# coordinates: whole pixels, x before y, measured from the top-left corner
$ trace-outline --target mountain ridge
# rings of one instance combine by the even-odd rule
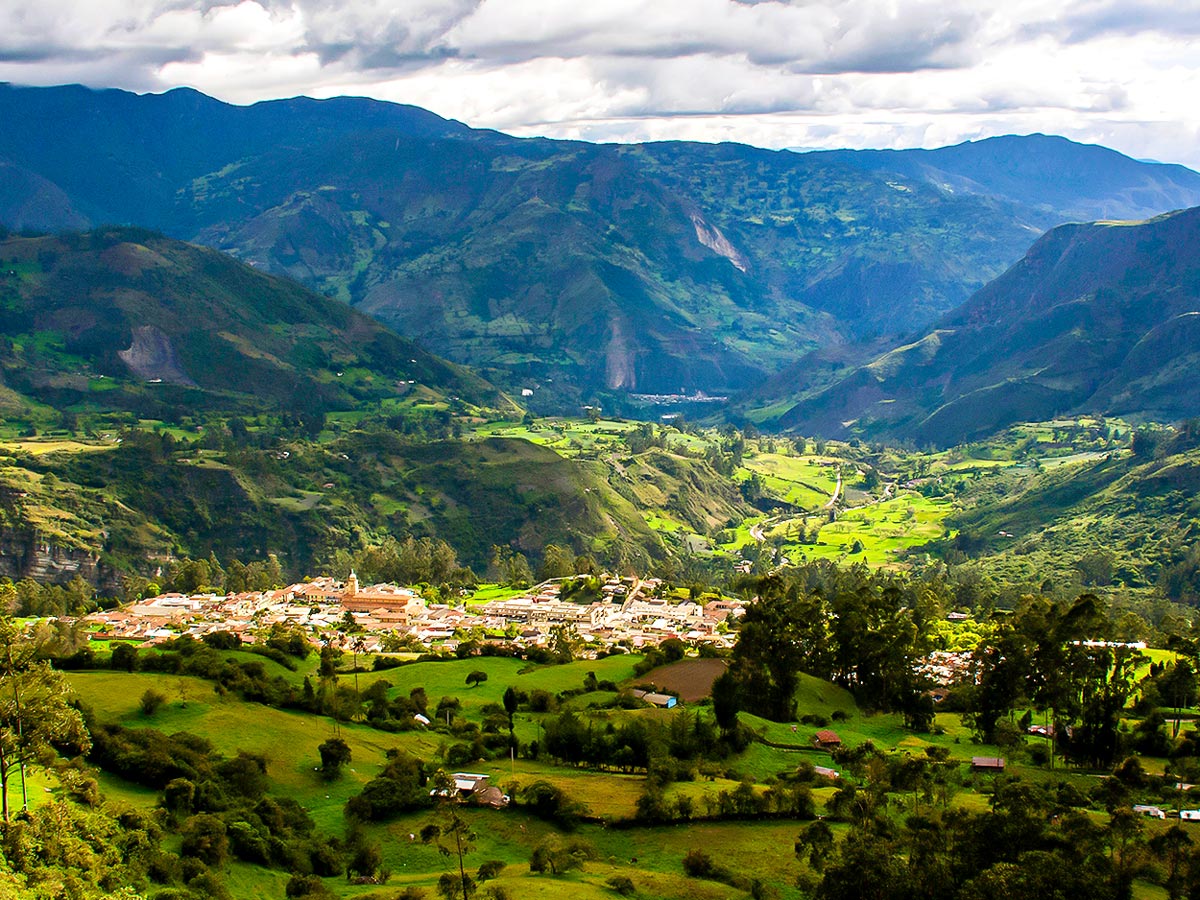
[[[903,438],[942,445],[978,438],[1016,422],[1046,420],[1058,415],[1088,413],[1170,421],[1191,417],[1200,397],[1189,374],[1200,352],[1200,207],[1135,222],[1061,225],[1041,238],[1023,259],[924,334],[873,358],[833,382],[806,393],[799,368],[792,388],[800,399],[777,419],[780,426],[834,435],[855,433],[877,437]],[[783,387],[788,379],[779,377],[773,386]]]
[[[23,237],[0,234],[0,373],[6,386],[32,401],[62,409],[76,405],[131,409],[159,417],[197,406],[230,409],[273,409],[316,414],[428,390],[441,399],[452,393],[478,403],[506,403],[486,381],[434,356],[354,310],[277,277],[254,270],[211,249],[175,241],[145,229],[112,227],[60,236]]]
[[[1020,257],[1036,237],[1077,209],[1104,201],[1111,213],[1142,212],[1150,201],[1166,207],[1200,204],[1200,175],[1054,139],[852,157],[842,150],[798,153],[727,144],[672,142],[626,145],[520,138],[470,128],[416,108],[358,98],[281,100],[237,108],[192,91],[145,96],[80,88],[0,88],[0,115],[13,124],[0,138],[0,207],[0,222],[73,229],[99,220],[135,222],[217,248],[359,307],[439,354],[473,366],[510,389],[531,387],[538,411],[569,408],[598,396],[611,409],[629,392],[722,394],[747,388],[781,370],[806,352],[915,331],[939,318]],[[1039,165],[1052,175],[1065,167],[1062,155],[1100,160],[1067,182],[1057,206],[1044,181],[1015,194],[996,159],[1044,145],[1059,155]],[[946,189],[950,175],[972,190]],[[1101,179],[1098,164],[1116,168]]]

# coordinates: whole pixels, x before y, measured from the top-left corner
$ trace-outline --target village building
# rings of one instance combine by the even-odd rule
[[[827,730],[819,730],[814,737],[813,743],[816,748],[822,750],[831,751],[840,747],[842,742],[835,731]]]
[[[676,697],[670,695],[638,689],[635,689],[630,692],[633,697],[640,699],[657,707],[669,709],[674,708],[678,702]]]

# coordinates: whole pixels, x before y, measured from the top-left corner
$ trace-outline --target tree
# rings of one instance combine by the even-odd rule
[[[506,688],[503,697],[503,704],[508,720],[508,725],[510,733],[510,745],[512,745],[514,734],[514,728],[515,714],[519,708],[520,700],[520,696],[515,689],[511,685]]]
[[[131,672],[136,671],[138,660],[138,649],[127,643],[117,643],[112,646],[111,664],[113,669]]]
[[[193,857],[212,867],[222,867],[228,858],[229,844],[226,823],[212,814],[202,813],[191,817],[184,823],[182,831],[183,839],[180,852],[186,857]]]
[[[464,857],[474,849],[475,834],[471,830],[468,822],[462,817],[454,804],[457,793],[452,776],[440,769],[431,780],[435,796],[442,798],[437,818],[421,830],[422,842],[435,844],[442,855],[446,857],[456,856],[458,865],[458,877],[452,893],[444,893],[448,900],[457,896],[460,889],[462,900],[468,900],[475,887],[474,881],[465,872]],[[439,883],[440,890],[443,880],[450,889],[454,879],[451,874],[449,880],[444,877]]]
[[[712,702],[716,722],[723,734],[728,734],[737,729],[740,706],[739,687],[736,680],[730,672],[726,671],[714,681],[712,689]]]
[[[1154,836],[1149,843],[1150,849],[1166,866],[1166,885],[1169,897],[1173,900],[1183,896],[1183,875],[1186,858],[1193,844],[1192,838],[1178,825],[1172,825],[1169,829]]]
[[[472,670],[466,677],[466,685],[474,687],[488,680],[488,673],[478,670]]]
[[[570,549],[554,544],[549,544],[544,548],[542,564],[539,569],[538,576],[543,581],[555,578],[564,578],[577,574],[575,567],[575,556]]]
[[[36,648],[12,619],[0,616],[0,815],[6,823],[10,819],[9,780],[14,773],[21,773],[23,805],[27,809],[28,799],[24,778],[26,766],[57,747],[70,748],[82,753],[90,750],[91,742],[81,713],[69,705],[71,691],[66,679],[47,662],[35,660]]]
[[[794,848],[797,858],[803,858],[807,856],[809,862],[813,869],[819,872],[823,870],[825,862],[832,850],[835,842],[833,832],[829,825],[821,819],[807,826],[798,836],[795,842]]]
[[[794,717],[795,697],[801,670],[812,670],[809,650],[823,638],[825,617],[818,602],[809,605],[810,598],[797,596],[776,576],[766,576],[758,584],[759,601],[748,607],[734,652],[732,671],[741,688],[746,710],[779,721],[789,721]]]
[[[561,874],[573,869],[582,868],[585,861],[596,858],[595,849],[585,842],[577,839],[564,841],[554,834],[549,834],[535,847],[530,860],[530,871],[538,873]]]
[[[550,630],[548,648],[558,661],[564,663],[572,661],[582,642],[574,625],[568,622],[554,625]]]
[[[325,741],[318,746],[318,751],[320,755],[322,775],[328,779],[336,778],[340,773],[341,767],[351,761],[352,754],[350,746],[340,737],[334,737]]]

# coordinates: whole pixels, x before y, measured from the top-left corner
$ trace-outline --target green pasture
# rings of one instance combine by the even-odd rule
[[[561,665],[537,666],[524,661],[502,657],[474,657],[462,660],[418,663],[369,675],[370,679],[383,678],[393,686],[389,692],[392,696],[408,694],[417,687],[424,687],[431,709],[442,696],[456,697],[462,702],[464,711],[470,715],[486,704],[501,704],[505,690],[510,686],[521,691],[544,690],[552,694],[571,689],[580,689],[588,673],[593,672],[599,681],[624,682],[633,676],[633,667],[641,658],[633,655],[617,655],[598,660],[583,660]],[[487,680],[475,686],[467,686],[466,679],[469,674],[476,671],[486,673]]]
[[[415,731],[396,736],[361,725],[343,724],[339,727],[330,719],[243,702],[231,695],[217,696],[210,681],[179,676],[143,673],[71,672],[68,677],[80,699],[97,711],[98,719],[131,727],[152,727],[169,734],[184,730],[209,740],[220,753],[233,756],[239,750],[262,755],[268,760],[268,774],[274,789],[294,798],[310,810],[319,827],[341,831],[342,807],[383,764],[387,749],[399,746],[426,757],[434,755],[439,742],[435,736]],[[319,764],[318,745],[338,733],[351,747],[353,758],[343,777],[331,783],[322,780],[314,770]],[[151,687],[169,698],[154,716],[146,717],[140,711],[140,696]]]
[[[946,535],[944,520],[954,508],[949,500],[927,498],[915,492],[905,491],[892,499],[840,512],[835,521],[829,522],[826,514],[791,518],[775,523],[764,535],[782,540],[786,554],[795,558],[802,556],[812,559],[836,559],[858,556],[852,552],[856,542],[861,544],[861,558],[871,565],[878,566],[893,564],[901,553]],[[797,538],[817,525],[821,525],[817,544],[802,544]]]
[[[529,589],[521,588],[513,588],[499,584],[484,584],[479,587],[467,602],[471,604],[481,604],[497,600],[504,601],[527,593]]]
[[[703,849],[727,868],[775,887],[784,898],[794,897],[794,879],[802,870],[791,849],[801,822],[698,822],[657,828],[619,828],[612,824],[633,817],[646,777],[555,765],[543,760],[499,758],[455,767],[484,773],[510,794],[537,780],[549,781],[608,825],[583,825],[575,834],[595,847],[597,858],[580,871],[559,877],[530,874],[527,863],[534,847],[557,829],[516,809],[505,811],[465,810],[477,839],[465,862],[472,872],[486,859],[508,863],[497,883],[518,897],[610,897],[603,881],[614,874],[632,878],[641,897],[740,897],[725,885],[686,878],[680,862],[690,849]],[[227,755],[243,750],[265,756],[273,791],[297,799],[325,832],[340,834],[344,826],[342,807],[384,763],[387,749],[398,748],[434,760],[455,738],[441,733],[418,731],[389,734],[354,724],[336,725],[327,718],[272,709],[215,693],[212,682],[163,674],[86,671],[67,673],[73,688],[100,720],[198,734]],[[668,785],[669,797],[689,796],[698,815],[721,790],[733,791],[746,775],[759,786],[805,762],[833,766],[829,756],[810,747],[818,727],[832,728],[850,748],[869,741],[886,752],[921,754],[927,746],[944,746],[960,764],[955,806],[986,811],[986,777],[969,775],[965,769],[971,755],[1008,755],[1011,769],[1035,779],[1067,777],[1088,787],[1087,775],[1035,768],[994,747],[975,744],[958,714],[937,714],[935,734],[914,734],[903,727],[900,715],[865,713],[844,688],[803,675],[796,695],[798,716],[820,716],[828,725],[776,723],[742,713],[741,721],[774,747],[758,741],[726,764],[729,776]],[[483,705],[501,702],[506,686],[555,692],[580,687],[588,671],[601,680],[628,682],[638,656],[617,656],[559,666],[532,666],[520,660],[481,657],[443,662],[418,663],[379,673],[360,673],[360,688],[379,677],[387,679],[394,694],[424,687],[432,707],[441,695],[459,697],[466,717],[475,719]],[[388,892],[412,885],[430,890],[451,863],[434,848],[408,838],[437,816],[430,810],[366,827],[370,839],[379,842],[391,875]],[[227,871],[233,896],[281,896],[287,875],[236,862]],[[351,746],[353,758],[341,778],[328,783],[317,776],[317,745],[338,732]],[[100,781],[107,797],[145,807],[156,802],[153,793],[106,775]],[[640,715],[664,720],[680,712],[648,709],[590,712],[597,728]],[[380,889],[328,878],[326,885],[340,898],[362,897]],[[541,716],[519,712],[516,725],[523,743],[539,737]],[[150,687],[169,699],[152,718],[140,713],[139,698]],[[274,674],[301,677],[255,655],[236,652],[233,658],[260,661]],[[466,686],[467,673],[478,670],[489,675],[478,687]],[[820,806],[827,802],[834,788],[820,786],[813,791]],[[712,715],[703,705],[681,714]],[[576,699],[609,697],[601,692]],[[1155,896],[1138,888],[1137,897]]]

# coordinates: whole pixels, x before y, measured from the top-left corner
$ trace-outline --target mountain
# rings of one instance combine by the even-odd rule
[[[0,221],[17,228],[77,228],[103,222],[132,222],[215,247],[360,308],[442,356],[476,367],[498,384],[535,389],[534,409],[560,408],[600,392],[717,393],[748,387],[779,371],[805,352],[923,328],[1004,270],[1046,229],[1102,204],[1108,215],[1126,217],[1200,204],[1200,176],[1179,167],[1136,162],[1108,151],[1037,136],[883,155],[770,151],[730,144],[665,143],[616,146],[512,137],[468,128],[411,107],[358,99],[274,101],[236,108],[186,89],[145,96],[72,87],[37,89],[0,86]]]
[[[1200,361],[1200,207],[1136,223],[1112,222],[1060,226],[1039,239],[1022,260],[924,333],[893,348],[816,390],[806,391],[804,365],[776,379],[750,403],[778,411],[788,393],[800,399],[778,416],[778,425],[803,432],[899,438],[944,445],[984,436],[1014,422],[1046,420],[1062,414],[1092,413],[1168,421],[1194,416],[1200,397],[1194,374]]]
[[[435,357],[353,309],[287,281],[254,270],[214,250],[179,242],[143,229],[110,227],[90,232],[38,237],[0,236],[0,372],[3,382],[3,414],[12,418],[40,403],[62,409],[129,410],[143,417],[175,420],[197,408],[312,413],[355,408],[365,402],[421,394],[444,401],[449,393],[482,404],[505,403],[493,388],[473,374]]]
[[[953,193],[980,195],[1020,204],[1063,220],[1090,221],[1101,219],[1142,219],[1185,206],[1198,205],[1192,200],[1198,184],[1198,173],[1179,165],[1147,165],[1110,149],[1094,145],[1082,145],[1058,136],[1036,134],[1022,137],[1008,135],[931,150],[830,151],[829,155],[867,171],[898,173]]]
[[[1163,598],[1195,605],[1200,599],[1200,552],[1195,549],[1200,510],[1196,499],[1200,481],[1200,434],[1192,427],[1173,432],[1155,431],[1140,452],[1082,452],[1055,465],[1000,467],[959,479],[955,486],[956,510],[947,520],[948,532],[939,549],[950,559],[975,558],[998,584],[1079,584],[1079,590],[1120,585],[1122,590],[1156,589]],[[1059,426],[1041,426],[1047,434],[1075,427],[1062,422]],[[1106,432],[1117,430],[1112,422],[1098,425]]]

